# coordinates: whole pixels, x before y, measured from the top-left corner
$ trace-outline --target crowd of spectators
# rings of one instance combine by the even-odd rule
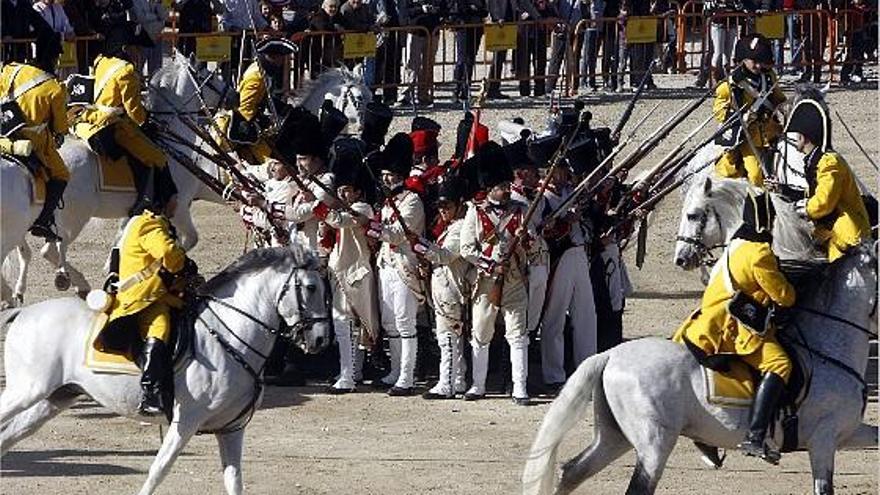
[[[252,43],[240,34],[245,30],[272,31],[302,42],[292,70],[293,84],[316,77],[329,67],[361,65],[366,83],[377,88],[376,93],[386,104],[431,106],[433,67],[438,46],[436,26],[453,23],[453,52],[443,56],[453,59],[454,98],[463,99],[469,96],[486,23],[534,21],[517,27],[515,50],[497,51],[487,55],[489,78],[515,77],[521,97],[542,97],[556,88],[563,71],[574,75],[571,92],[618,91],[636,87],[645,76],[647,90],[657,87],[651,74],[678,71],[676,14],[681,3],[668,0],[171,0],[169,13],[167,0],[36,0],[3,0],[3,18],[24,21],[2,23],[3,39],[28,37],[38,25],[47,26],[65,39],[103,34],[125,24],[142,45],[134,60],[146,75],[157,70],[168,47],[163,45],[163,30],[178,29],[177,48],[186,55],[196,52],[196,35],[215,32],[231,33],[231,62],[223,66],[226,76],[238,72],[240,57],[252,58]],[[877,0],[703,0],[701,14],[707,24],[703,37],[703,55],[695,85],[701,87],[725,77],[725,68],[732,66],[735,40],[756,28],[754,18],[741,15],[777,12],[785,16],[785,38],[773,41],[778,73],[797,71],[801,81],[821,82],[828,35],[826,23],[817,15],[798,15],[796,11],[830,11],[846,8],[854,14],[840,28],[850,47],[845,53],[830,54],[842,62],[841,83],[861,80],[863,62],[877,50],[876,19]],[[342,30],[376,34],[376,51],[374,57],[344,60]],[[633,16],[658,17],[658,37],[656,43],[627,43],[627,19]],[[78,70],[85,73],[99,51],[100,40],[77,43]],[[495,81],[488,86],[488,99],[508,98]],[[4,57],[24,47],[4,44]]]

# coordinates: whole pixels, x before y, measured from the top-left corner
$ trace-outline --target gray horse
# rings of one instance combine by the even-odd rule
[[[172,420],[140,493],[146,495],[154,491],[186,444],[197,431],[214,431],[218,441],[226,489],[229,494],[240,494],[242,490],[241,463],[244,426],[262,398],[261,376],[264,364],[279,334],[288,334],[305,352],[318,353],[330,342],[329,308],[315,257],[299,245],[290,247],[251,251],[205,284],[198,304],[192,353],[177,369],[174,378],[175,397]],[[123,374],[98,373],[84,366],[88,336],[97,316],[80,298],[50,300],[2,314],[0,320],[8,324],[4,355],[6,388],[0,396],[0,452],[5,453],[19,441],[34,433],[46,422],[73,404],[79,395],[86,394],[116,414],[142,420],[136,413],[140,396],[139,376]],[[151,422],[165,418],[149,418]]]
[[[638,460],[626,494],[654,493],[677,438],[680,434],[708,445],[733,449],[744,437],[748,422],[748,409],[722,407],[707,402],[703,370],[684,346],[658,338],[645,338],[628,342],[585,360],[573,374],[547,412],[529,454],[522,477],[524,494],[566,494],[634,447]],[[835,450],[876,446],[878,428],[861,422],[866,384],[861,374],[868,362],[868,337],[876,334],[877,260],[875,250],[863,244],[832,264],[827,274],[809,293],[800,294],[792,324],[780,332],[780,338],[796,341],[797,354],[811,378],[811,386],[799,409],[798,448],[809,452],[815,495],[832,495]],[[565,434],[580,423],[592,398],[594,405],[594,437],[591,445],[562,466],[562,475],[558,487],[555,474],[557,449]],[[780,445],[782,428],[777,426],[774,441]]]

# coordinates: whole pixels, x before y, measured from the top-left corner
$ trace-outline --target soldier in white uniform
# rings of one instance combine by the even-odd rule
[[[507,340],[510,346],[511,375],[513,386],[513,399],[516,404],[526,405],[530,402],[527,390],[528,360],[527,306],[528,302],[526,263],[529,239],[517,246],[509,262],[505,262],[514,240],[523,227],[527,204],[511,201],[510,184],[514,176],[500,146],[491,141],[483,145],[472,160],[480,160],[477,167],[479,186],[487,194],[484,202],[470,206],[463,221],[460,250],[462,257],[477,267],[477,278],[473,289],[472,364],[473,385],[465,394],[465,400],[476,400],[485,397],[485,383],[488,366],[489,345],[494,334],[496,317],[501,314],[504,319]],[[492,302],[490,295],[503,276],[503,286],[499,301]]]
[[[391,355],[391,372],[376,385],[389,387],[388,394],[394,396],[412,395],[414,388],[414,373],[417,351],[416,317],[419,305],[425,302],[426,295],[424,280],[427,274],[420,266],[420,260],[413,249],[425,232],[425,216],[423,204],[418,195],[404,187],[404,181],[409,175],[412,166],[413,146],[409,134],[399,133],[391,138],[379,156],[381,180],[388,192],[381,212],[380,221],[372,222],[368,234],[380,240],[381,244],[377,259],[379,278],[379,300],[382,325],[388,338]]]
[[[462,335],[469,310],[470,291],[475,277],[475,269],[460,255],[460,237],[465,209],[463,198],[468,185],[461,179],[452,176],[440,185],[438,195],[439,222],[435,230],[438,234],[435,242],[423,241],[425,256],[432,264],[431,292],[435,316],[437,341],[440,351],[439,379],[437,384],[422,396],[426,399],[452,399],[459,393],[464,393],[464,361],[462,357]]]
[[[571,318],[573,347],[572,352],[575,367],[597,351],[597,324],[592,285],[589,272],[588,243],[589,224],[580,210],[574,208],[547,226],[544,233],[550,247],[551,257],[551,272],[541,341],[543,382],[551,389],[558,389],[566,380],[564,365],[564,330],[567,315]],[[555,170],[545,191],[545,195],[551,210],[555,210],[572,192],[572,171],[563,165]],[[580,166],[576,161],[572,161],[574,166]]]
[[[336,394],[353,392],[362,372],[364,353],[363,346],[369,346],[378,335],[379,323],[374,274],[371,262],[371,253],[365,228],[373,217],[373,210],[365,200],[365,194],[376,187],[363,163],[363,143],[351,137],[335,141],[330,154],[330,166],[335,178],[340,205],[332,198],[329,203],[320,202],[314,212],[316,217],[336,231],[336,241],[329,255],[328,270],[333,299],[332,311],[335,335],[339,350],[340,374],[328,392]]]
[[[528,251],[528,291],[527,326],[529,334],[537,332],[541,319],[541,315],[545,300],[549,271],[549,252],[546,241],[542,237],[538,237],[530,243]],[[522,138],[503,147],[507,159],[514,173],[514,180],[511,186],[511,200],[529,205],[537,194],[540,183],[539,171],[529,155],[526,140]],[[536,211],[536,221],[540,219],[541,214],[547,210],[546,199],[541,198]]]

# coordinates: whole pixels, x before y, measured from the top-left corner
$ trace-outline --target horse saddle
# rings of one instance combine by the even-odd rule
[[[97,372],[133,374],[140,374],[143,368],[143,350],[145,342],[140,334],[135,315],[131,315],[117,319],[107,325],[106,313],[99,313],[99,319],[89,337],[90,343],[87,349],[86,363],[87,367]],[[176,369],[192,357],[193,349],[194,324],[196,317],[194,309],[189,305],[183,308],[171,310],[172,332],[168,346],[171,351],[172,368]]]

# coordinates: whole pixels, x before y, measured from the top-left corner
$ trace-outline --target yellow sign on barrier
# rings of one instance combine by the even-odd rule
[[[63,68],[74,67],[78,67],[77,60],[77,53],[76,46],[75,42],[69,42],[65,41],[63,44],[63,51],[59,58],[58,62],[58,66]]]
[[[196,39],[196,56],[199,61],[204,62],[222,62],[230,60],[231,56],[231,36],[211,36],[209,37],[201,37]]]
[[[784,38],[784,14],[771,14],[759,15],[756,19],[756,31],[761,34],[770,39],[780,39]]]
[[[516,49],[517,26],[513,24],[487,24],[484,29],[485,35],[485,45],[486,51],[492,52]]]
[[[657,18],[649,17],[628,17],[626,25],[626,40],[628,44],[633,43],[653,43],[657,41],[657,37],[658,25]]]
[[[375,57],[376,53],[376,35],[372,33],[345,33],[343,43],[343,58],[348,59],[366,58]]]

